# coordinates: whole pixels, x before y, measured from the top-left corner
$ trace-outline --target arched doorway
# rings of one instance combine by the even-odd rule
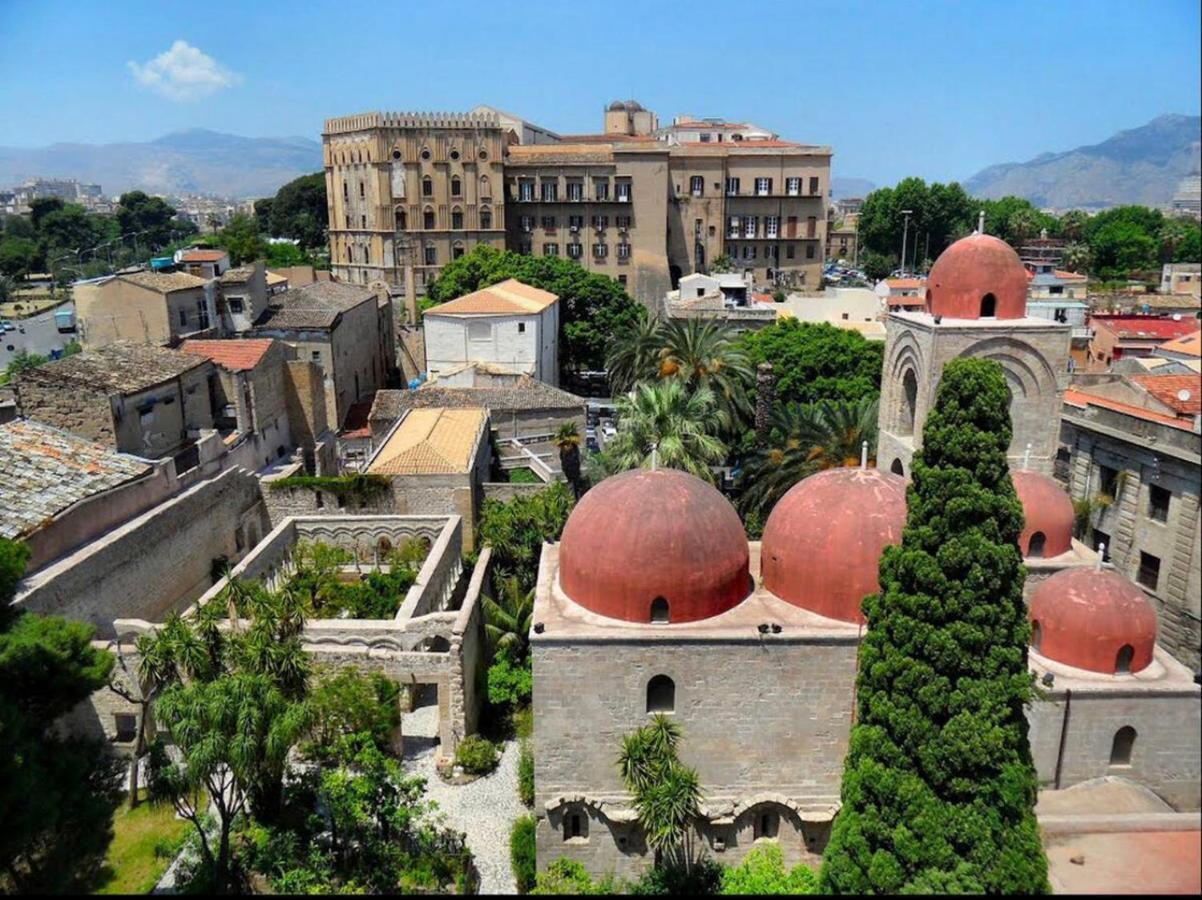
[[[980,318],[992,318],[996,317],[996,308],[997,302],[994,293],[986,293],[981,300],[981,305]]]

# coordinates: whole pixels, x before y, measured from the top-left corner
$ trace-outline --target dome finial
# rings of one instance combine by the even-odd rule
[[[980,234],[985,234],[985,213],[984,209],[979,211],[978,226],[977,232]]]
[[[1106,546],[1105,542],[1099,542],[1097,549],[1098,555],[1095,567],[1096,572],[1102,570],[1105,557]]]
[[[861,447],[861,469],[866,469],[868,461],[869,441],[863,440]]]
[[[1025,470],[1030,468],[1030,457],[1033,443],[1029,442],[1026,445],[1023,460],[1023,469]]]

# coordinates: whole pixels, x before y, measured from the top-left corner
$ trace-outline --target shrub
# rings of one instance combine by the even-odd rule
[[[491,705],[514,707],[530,703],[532,689],[532,673],[529,657],[523,661],[516,658],[517,651],[509,646],[500,646],[494,661],[488,670],[488,698]]]
[[[522,740],[520,744],[520,752],[518,768],[518,792],[522,803],[528,807],[532,807],[534,803],[535,792],[534,775],[534,756],[528,740]]]
[[[778,844],[764,844],[753,847],[740,865],[725,868],[721,877],[720,893],[726,895],[803,894],[813,894],[817,892],[817,878],[813,871],[803,865],[799,865],[790,870],[785,869],[783,854]]]
[[[496,767],[498,760],[498,754],[495,745],[487,739],[474,735],[465,738],[456,749],[455,762],[468,773],[482,775],[490,772]]]
[[[524,894],[533,890],[536,884],[537,869],[536,858],[536,819],[530,815],[525,815],[514,821],[510,837],[510,860],[513,873],[517,882],[518,892]]]
[[[564,858],[560,858],[551,863],[545,871],[537,874],[536,887],[530,893],[536,895],[597,895],[619,893],[620,890],[610,875],[595,883],[580,862]]]
[[[324,672],[310,694],[311,727],[308,742],[301,747],[306,756],[321,758],[327,757],[342,736],[360,733],[369,734],[379,751],[390,753],[393,732],[400,722],[399,696],[400,688],[394,681],[380,673],[363,673],[350,668]]]
[[[703,896],[716,894],[722,879],[723,866],[708,857],[704,857],[687,867],[677,863],[649,868],[630,888],[629,893],[635,895]]]

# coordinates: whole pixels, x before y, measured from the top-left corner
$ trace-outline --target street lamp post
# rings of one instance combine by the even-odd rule
[[[901,252],[901,275],[905,276],[905,261],[908,232],[908,220],[913,211],[908,209],[902,210],[902,212],[905,217],[903,232],[903,240]]]

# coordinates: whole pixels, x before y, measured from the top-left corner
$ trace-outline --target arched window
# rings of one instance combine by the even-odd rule
[[[492,228],[492,215],[490,210],[486,207],[481,209],[479,216],[480,225],[481,229],[488,230]]]
[[[423,227],[426,229],[431,229],[435,228],[435,214],[432,208],[427,208],[423,214]]]
[[[450,184],[452,196],[457,197],[461,196],[462,192],[461,187],[461,180],[457,177],[452,177]]]
[[[370,250],[369,246],[364,246],[363,251],[364,260],[363,260],[365,264],[370,264]]]
[[[648,713],[674,713],[675,688],[673,680],[665,675],[656,675],[648,682],[646,707]]]
[[[487,200],[491,198],[491,192],[488,175],[482,175],[480,179],[480,199]]]
[[[1134,742],[1137,736],[1136,730],[1130,726],[1124,726],[1117,731],[1113,739],[1109,763],[1113,766],[1127,766],[1131,764]]]
[[[904,477],[904,468],[900,458],[895,458],[891,466],[891,473]]]
[[[432,180],[428,175],[422,178],[422,195],[425,197],[433,197],[433,184]]]
[[[991,293],[986,293],[981,301],[981,307],[980,318],[992,318],[996,316],[996,297]]]
[[[900,435],[912,435],[914,432],[916,413],[917,393],[918,389],[916,375],[913,369],[908,369],[903,379],[903,391],[904,391],[899,431]]]
[[[574,811],[564,815],[563,822],[563,840],[568,841],[575,840],[586,841],[588,837],[588,816],[581,811]]]
[[[1030,643],[1031,648],[1038,652],[1040,650],[1042,638],[1042,631],[1040,622],[1037,620],[1032,621],[1032,627]]]
[[[650,608],[650,622],[653,624],[666,624],[670,622],[669,613],[669,603],[663,596],[657,596],[652,602]]]
[[[690,178],[690,191],[692,196],[699,197],[703,196],[704,184],[704,176],[697,175]]]
[[[361,199],[365,198],[365,185],[363,181],[359,181],[359,195]]]
[[[387,537],[381,537],[377,543],[377,554],[380,561],[384,560],[392,550],[392,545]]]
[[[395,226],[397,230],[407,230],[407,216],[405,210],[398,208],[395,212]]]
[[[1028,556],[1034,558],[1043,558],[1046,539],[1045,533],[1038,531],[1031,535],[1028,546]]]
[[[1134,652],[1132,645],[1125,643],[1119,650],[1116,656],[1115,674],[1130,674],[1132,661]]]
[[[349,245],[346,249],[346,258],[348,263],[353,261],[353,254],[352,249]]]
[[[462,230],[464,225],[464,219],[462,210],[458,207],[452,209],[451,218],[451,227],[455,230]]]

